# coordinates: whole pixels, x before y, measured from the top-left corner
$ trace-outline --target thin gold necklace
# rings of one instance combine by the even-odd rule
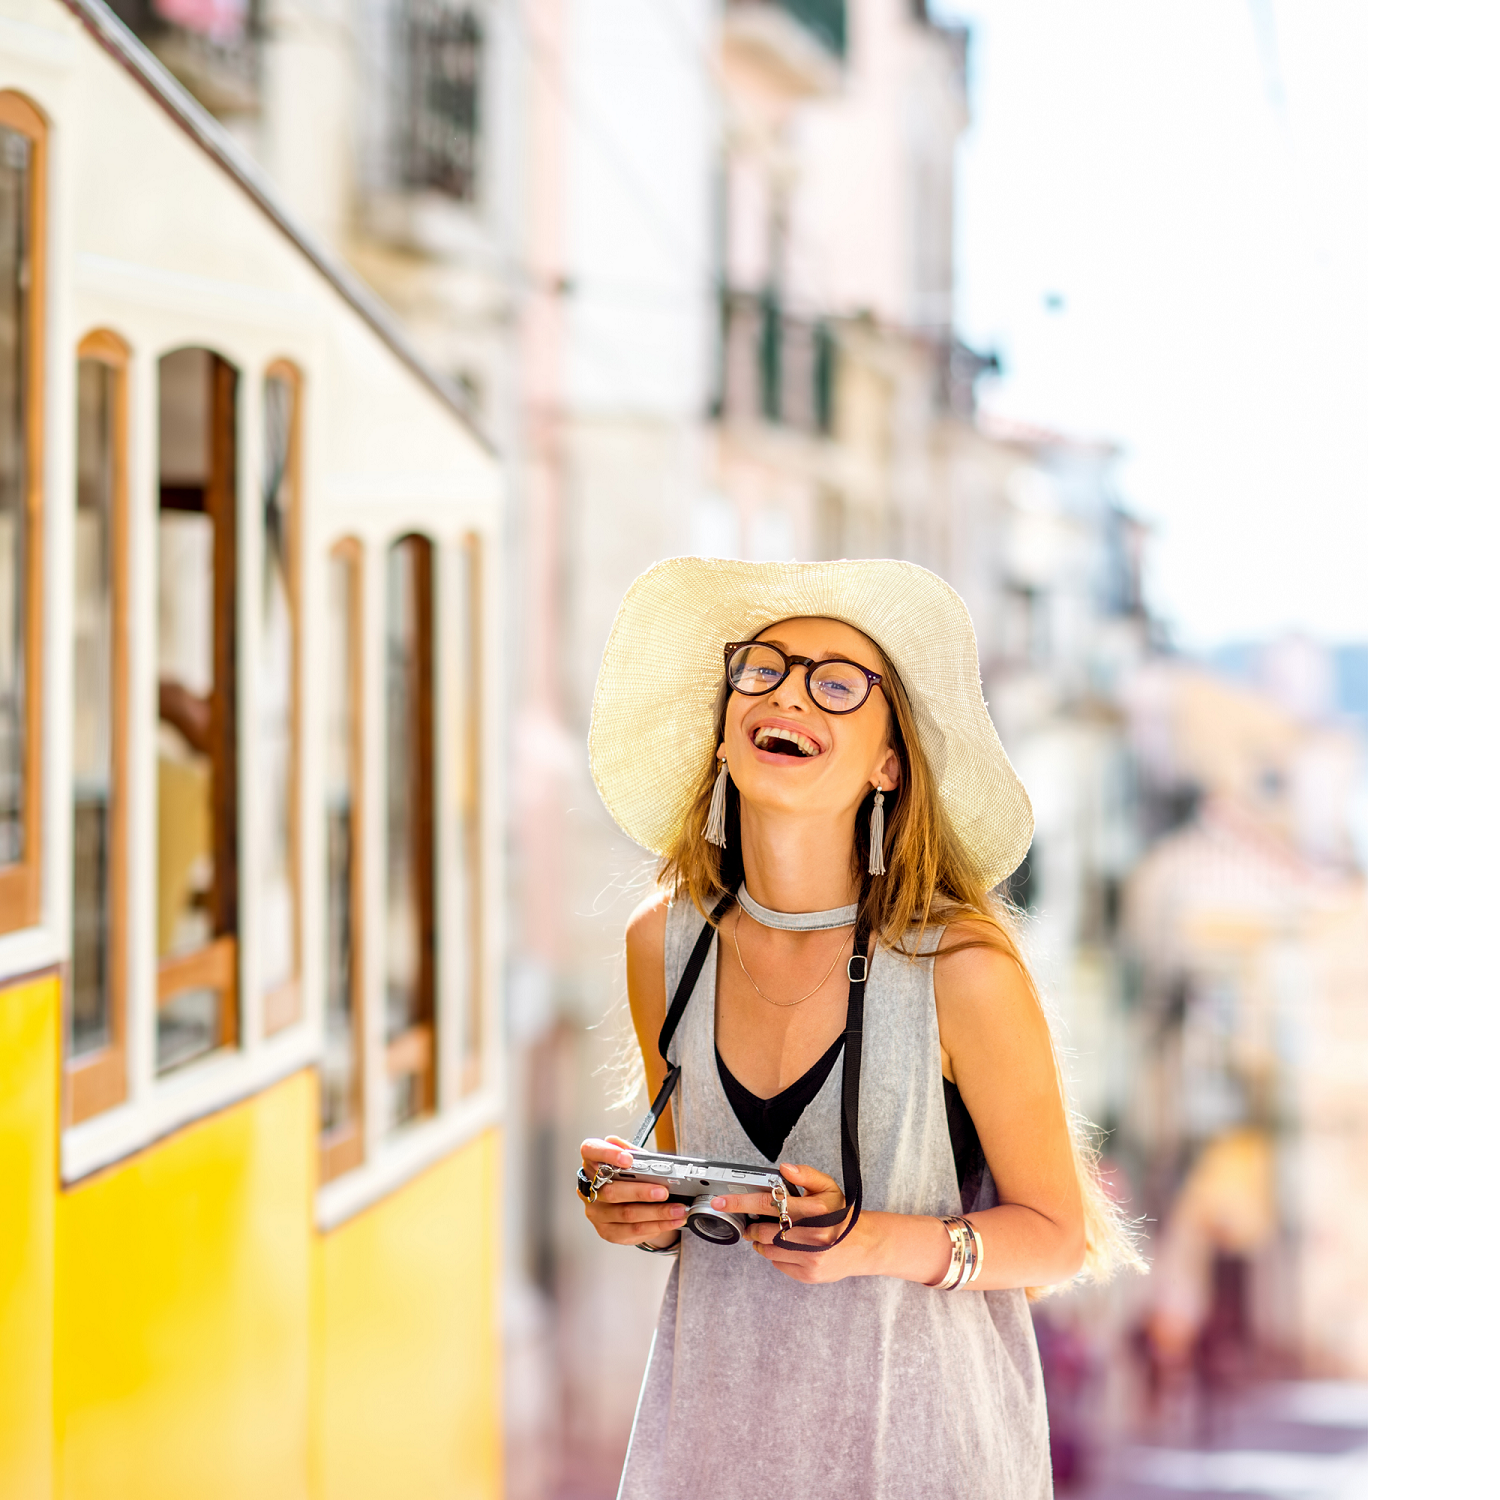
[[[833,961],[818,984],[805,995],[794,1001],[781,1002],[773,1000],[766,996],[753,979],[743,959],[738,939],[738,928],[743,916],[743,908],[737,908],[736,919],[732,933],[737,959],[742,970],[757,994],[763,1001],[779,1008],[790,1008],[805,1002],[821,989],[831,975],[849,939],[844,940],[835,954]]]

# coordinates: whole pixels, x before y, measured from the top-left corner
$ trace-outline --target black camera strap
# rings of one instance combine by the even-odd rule
[[[832,1249],[853,1231],[862,1210],[862,1180],[859,1151],[859,1102],[864,996],[870,963],[870,938],[862,912],[855,934],[854,951],[847,966],[850,979],[844,1039],[841,1115],[841,1155],[846,1209],[799,1220],[797,1227],[829,1227],[848,1219],[840,1233],[828,1244],[810,1244],[788,1239],[785,1230],[778,1231],[772,1243],[781,1248],[807,1253],[822,1253]]]
[[[821,1253],[831,1249],[848,1236],[859,1219],[862,1203],[862,1180],[858,1140],[859,1103],[864,997],[870,963],[870,935],[862,913],[855,932],[854,951],[846,968],[850,980],[844,1041],[841,1113],[841,1151],[846,1209],[800,1220],[797,1227],[829,1227],[847,1220],[839,1235],[828,1244],[809,1244],[787,1239],[784,1231],[778,1232],[773,1241],[778,1247],[806,1253]],[[668,1049],[706,961],[718,923],[735,898],[727,893],[714,909],[696,941],[665,1016],[657,1047],[668,1069],[662,1085],[631,1141],[634,1149],[644,1147],[680,1081],[681,1067],[668,1059]]]

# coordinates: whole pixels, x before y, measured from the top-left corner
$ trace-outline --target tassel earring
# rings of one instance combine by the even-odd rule
[[[869,833],[870,844],[868,866],[868,873],[872,875],[883,875],[886,871],[883,846],[884,838],[884,826],[883,791],[877,788],[870,816]]]
[[[726,816],[727,786],[728,780],[727,759],[721,759],[719,772],[714,785],[708,816],[702,835],[704,839],[722,849],[727,847]]]

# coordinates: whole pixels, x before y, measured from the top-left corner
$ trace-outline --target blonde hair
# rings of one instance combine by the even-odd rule
[[[976,928],[944,952],[991,946],[1015,962],[1038,1005],[1044,1004],[1019,944],[1017,911],[1005,900],[994,901],[955,835],[940,803],[937,785],[917,735],[911,702],[896,670],[883,661],[883,688],[889,709],[890,743],[903,768],[896,796],[886,800],[885,875],[867,881],[869,812],[873,788],[858,814],[850,869],[856,881],[863,881],[862,913],[883,946],[911,957],[920,952],[927,929],[964,923]],[[707,919],[723,896],[738,889],[743,876],[737,791],[730,781],[726,811],[727,846],[722,850],[702,837],[717,774],[716,749],[723,740],[729,689],[719,689],[714,746],[672,847],[659,863],[658,882],[675,899],[686,896]],[[1145,1271],[1133,1229],[1100,1179],[1095,1128],[1078,1113],[1068,1110],[1070,1141],[1083,1203],[1086,1248],[1083,1277],[1105,1281],[1122,1265]],[[1048,1016],[1059,1093],[1067,1110],[1067,1088],[1055,1031]],[[1047,1288],[1028,1288],[1030,1297],[1046,1295]]]

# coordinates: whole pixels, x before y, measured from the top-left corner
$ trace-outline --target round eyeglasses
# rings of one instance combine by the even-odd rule
[[[804,667],[809,695],[819,708],[831,714],[850,713],[862,706],[873,688],[882,682],[881,675],[850,661],[839,659],[816,661],[806,657],[789,655],[776,646],[765,642],[729,642],[724,647],[726,679],[733,690],[747,696],[763,696],[783,683],[794,665]]]

